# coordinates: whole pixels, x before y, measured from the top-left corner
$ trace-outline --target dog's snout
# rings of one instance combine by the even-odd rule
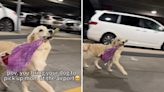
[[[125,41],[122,41],[122,45],[126,44],[125,43]]]
[[[48,32],[51,34],[53,34],[53,31],[51,30]]]

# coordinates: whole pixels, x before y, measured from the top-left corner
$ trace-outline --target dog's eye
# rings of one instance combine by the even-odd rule
[[[118,41],[120,41],[119,38]]]
[[[42,32],[44,30],[39,30],[39,32]]]

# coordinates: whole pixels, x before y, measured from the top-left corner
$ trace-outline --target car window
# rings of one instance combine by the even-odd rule
[[[117,21],[117,19],[119,15],[111,14],[104,13],[104,14],[100,16],[99,20],[103,21],[108,22],[116,23]]]
[[[81,18],[80,18],[75,19],[81,21]]]
[[[62,20],[62,18],[57,17],[53,17],[53,19],[60,20]]]
[[[62,18],[56,20],[60,21],[64,21],[64,19]]]
[[[23,16],[23,13],[20,13],[21,16]]]
[[[150,20],[144,19],[143,20],[144,28],[155,30],[157,31],[161,31],[160,26],[154,22]]]
[[[132,26],[141,27],[142,25],[140,21],[140,18],[133,17],[127,16],[122,16],[121,19],[120,25],[121,24]]]

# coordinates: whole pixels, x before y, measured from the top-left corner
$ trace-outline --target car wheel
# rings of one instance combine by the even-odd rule
[[[79,31],[78,34],[81,35],[81,31]]]
[[[162,49],[164,52],[164,43],[161,47],[161,51]]]
[[[13,28],[14,30],[14,25],[12,21],[9,19],[3,19],[1,20],[0,21],[0,31],[8,31],[9,32],[14,31]]]
[[[66,31],[66,33],[70,33],[70,31]]]
[[[102,37],[101,42],[106,45],[111,44],[111,43],[113,40],[113,38],[114,40],[116,36],[112,34],[106,34]]]

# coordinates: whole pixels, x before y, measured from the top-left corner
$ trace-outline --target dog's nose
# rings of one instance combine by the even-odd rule
[[[123,40],[122,44],[123,42],[123,46],[125,42]]]
[[[51,30],[48,32],[51,34],[53,34],[53,31]]]

